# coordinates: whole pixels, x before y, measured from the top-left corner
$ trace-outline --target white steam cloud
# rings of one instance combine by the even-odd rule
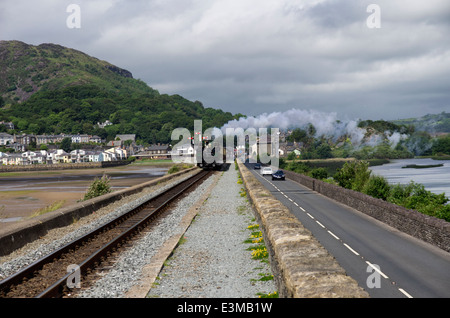
[[[358,120],[340,120],[335,112],[329,113],[312,110],[291,109],[284,112],[265,113],[254,117],[252,116],[230,121],[222,127],[222,132],[225,134],[227,128],[241,128],[245,130],[249,128],[278,128],[282,131],[298,128],[306,130],[311,123],[317,131],[315,137],[319,137],[323,136],[331,139],[335,141],[342,137],[348,137],[354,146],[358,146],[363,144],[375,146],[384,140],[384,136],[373,134],[366,138],[366,129],[358,127]],[[385,136],[394,148],[402,139],[408,136],[395,132],[385,132]]]

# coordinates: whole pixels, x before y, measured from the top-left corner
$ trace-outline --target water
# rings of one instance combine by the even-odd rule
[[[407,184],[411,181],[425,185],[425,189],[433,193],[440,194],[444,192],[450,199],[450,160],[417,159],[402,159],[400,160],[391,160],[390,163],[379,166],[375,166],[370,168],[373,172],[375,174],[383,176],[392,184]],[[401,168],[407,165],[414,165],[412,164],[421,165],[430,165],[443,164],[442,167],[425,168],[421,169],[409,168]]]

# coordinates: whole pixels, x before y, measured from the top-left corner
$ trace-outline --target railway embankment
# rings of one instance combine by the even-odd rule
[[[374,198],[368,195],[331,184],[303,175],[290,171],[285,171],[286,177],[301,184],[314,191],[372,217],[398,230],[444,250],[450,253],[450,222],[430,216],[426,215],[415,210],[405,208],[380,199]]]
[[[352,278],[348,276],[336,260],[314,237],[310,231],[305,228],[291,212],[264,187],[242,163],[238,163],[240,173],[246,188],[248,197],[254,207],[256,215],[263,227],[264,240],[269,251],[272,270],[277,286],[280,297],[299,298],[365,298],[369,297],[368,293]]]
[[[140,192],[149,187],[180,177],[185,174],[199,169],[195,167],[194,168],[186,169],[176,173],[171,174],[134,186],[75,204],[68,207],[59,209],[40,216],[21,221],[16,228],[10,229],[6,231],[0,231],[0,256],[4,256],[34,241],[39,238],[44,236],[53,229],[60,228],[71,224],[81,218],[93,213],[98,210],[123,198]]]

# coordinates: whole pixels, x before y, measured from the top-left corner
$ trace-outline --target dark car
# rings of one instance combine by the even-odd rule
[[[254,169],[261,169],[261,164],[259,163],[257,163],[254,165]]]
[[[283,171],[281,170],[280,170],[276,171],[276,172],[272,174],[272,180],[285,180],[285,175]]]

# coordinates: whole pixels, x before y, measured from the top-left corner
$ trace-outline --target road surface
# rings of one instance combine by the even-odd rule
[[[445,298],[450,297],[450,253],[403,233],[362,213],[315,192],[289,179],[272,181],[271,176],[261,176],[258,170],[254,170],[252,164],[246,165],[270,192],[285,205],[336,259],[345,270],[349,276],[353,277],[372,297],[381,298]]]

